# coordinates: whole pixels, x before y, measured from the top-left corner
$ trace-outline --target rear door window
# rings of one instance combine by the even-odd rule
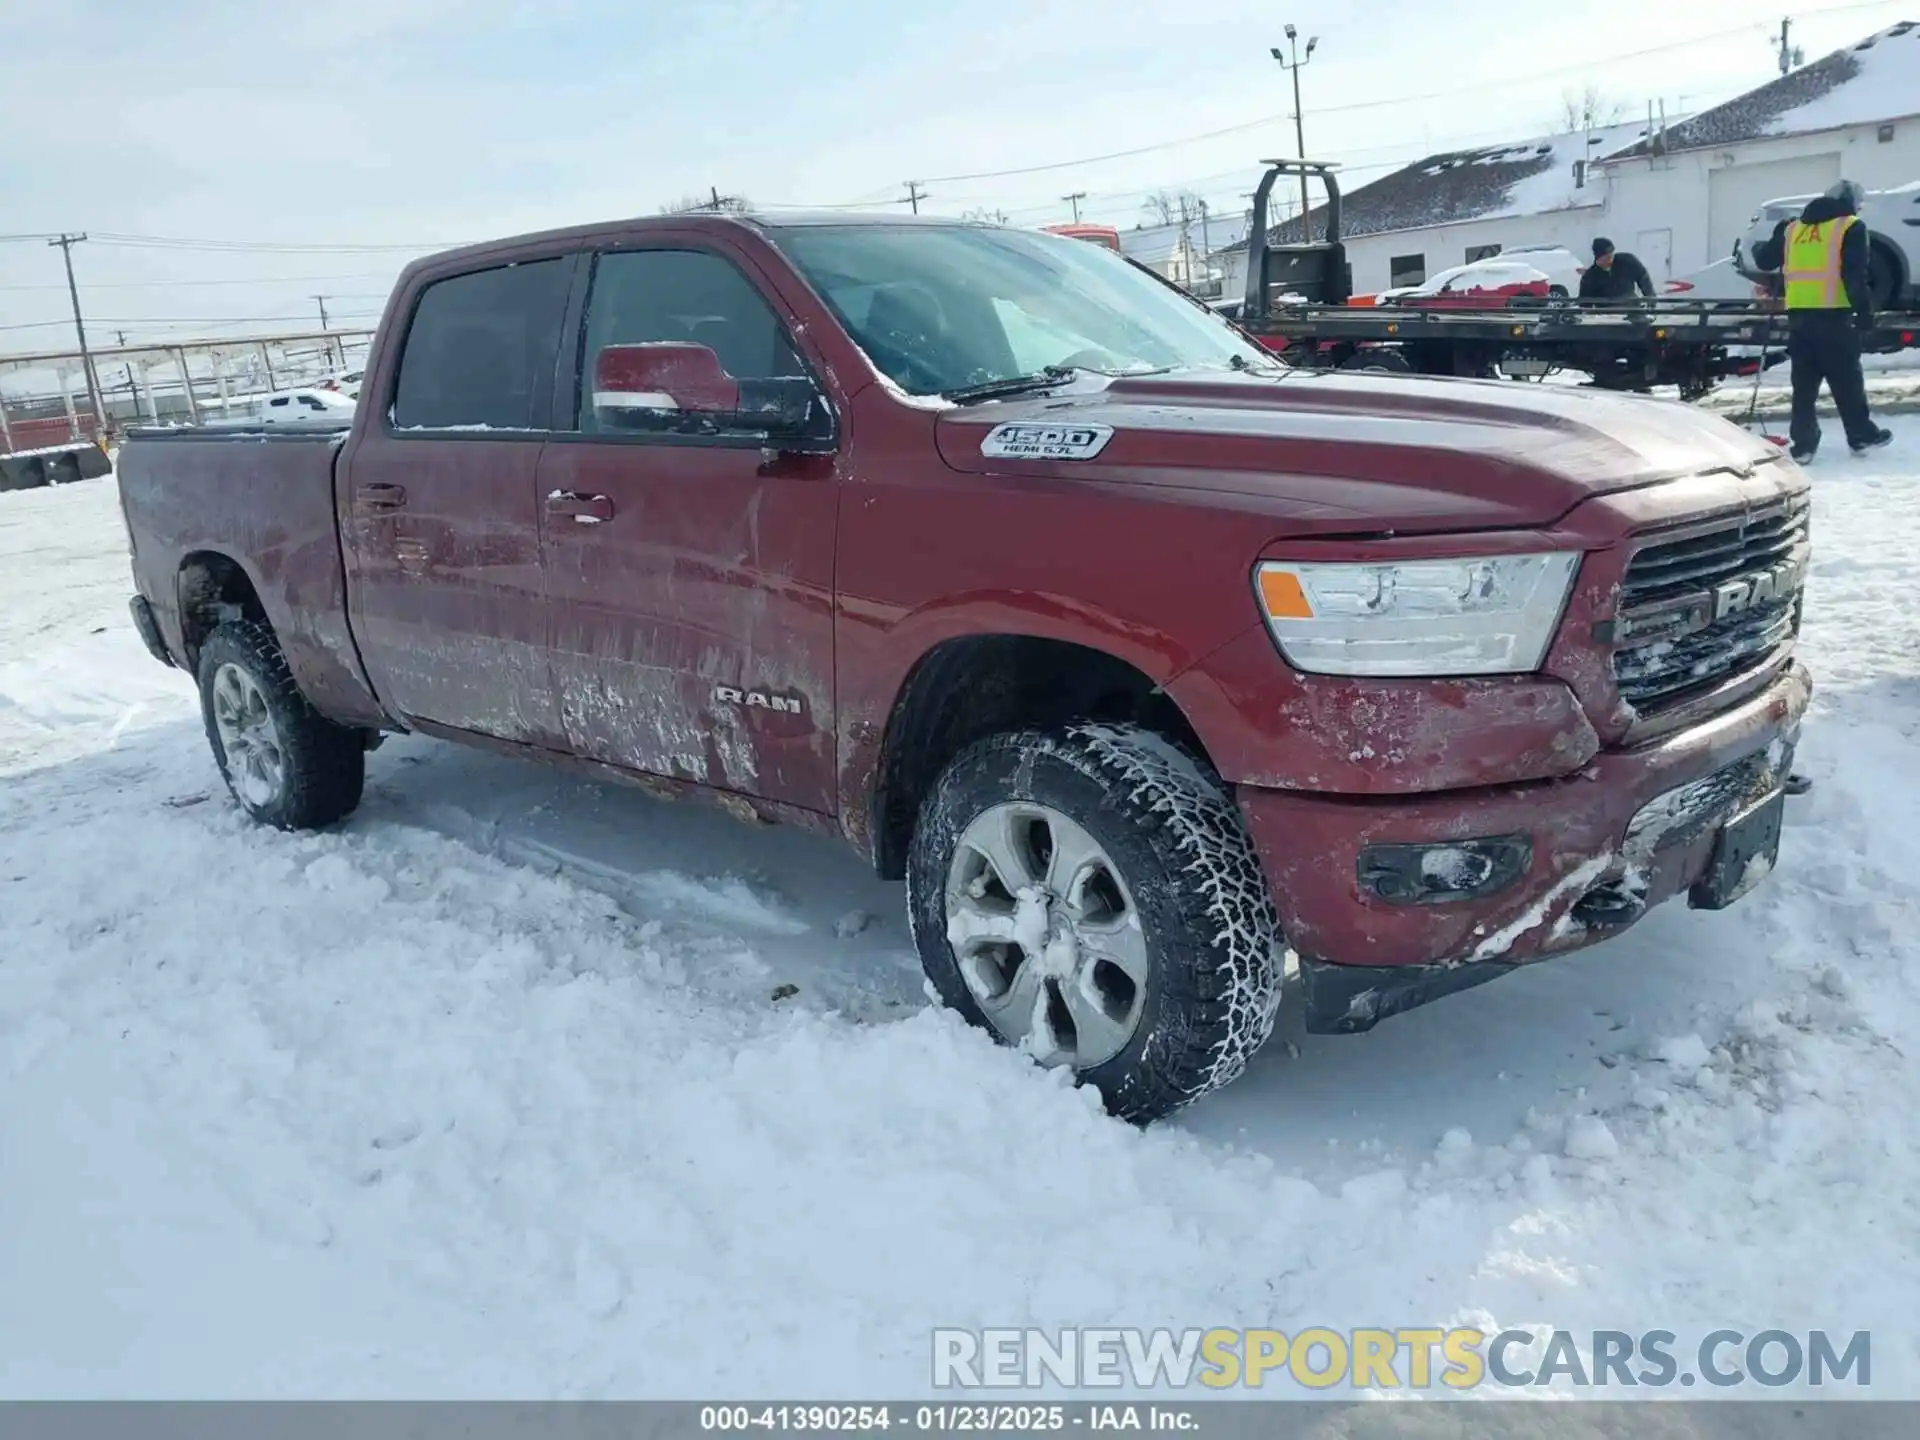
[[[454,277],[431,284],[420,296],[405,343],[393,405],[393,423],[397,429],[545,429],[546,400],[557,355],[572,266],[569,258],[522,263]]]

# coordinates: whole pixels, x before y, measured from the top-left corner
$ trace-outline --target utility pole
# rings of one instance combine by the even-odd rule
[[[1305,160],[1304,130],[1299,73],[1300,69],[1311,60],[1318,43],[1317,36],[1309,37],[1304,58],[1299,52],[1297,28],[1288,23],[1283,29],[1291,54],[1291,59],[1278,47],[1271,47],[1270,53],[1283,70],[1291,72],[1294,97],[1294,118],[1296,122],[1297,151],[1300,159]],[[1301,238],[1303,242],[1311,241],[1308,232],[1310,206],[1306,173],[1300,175],[1301,219]]]
[[[78,342],[89,391],[89,397],[96,419],[96,428],[103,433],[110,428],[101,394],[96,370],[86,338],[71,253],[73,245],[84,242],[87,238],[86,233],[70,234],[64,233],[57,238],[48,240],[48,245],[62,248]]]
[[[1075,192],[1060,198],[1072,206],[1072,222],[1078,224],[1080,220],[1080,202],[1087,197],[1087,192]]]
[[[140,392],[132,373],[130,359],[123,366],[134,412],[134,418],[137,423],[140,407]],[[127,344],[124,330],[116,330],[117,344],[123,349]]]
[[[1212,251],[1210,236],[1210,213],[1205,197],[1195,197],[1201,221],[1202,233],[1202,282],[1210,281],[1211,273],[1210,259]]]
[[[910,181],[906,184],[907,193],[906,200],[910,205],[913,213],[917,215],[919,202],[923,199],[928,198],[928,193],[919,186],[918,182]]]
[[[339,369],[345,370],[344,344],[330,339],[323,339],[323,347],[331,354],[337,353]],[[323,337],[331,331],[325,303],[327,298],[323,295],[316,295],[311,298],[315,299],[318,307]]]
[[[1789,74],[1794,66],[1804,62],[1804,51],[1790,44],[1791,18],[1782,18],[1779,36],[1778,65],[1781,76]]]

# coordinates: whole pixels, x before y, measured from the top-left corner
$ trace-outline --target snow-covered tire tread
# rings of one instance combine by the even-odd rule
[[[929,978],[947,1006],[991,1030],[966,987],[944,932],[944,886],[952,847],[973,812],[1011,798],[1031,798],[1063,809],[1116,850],[1143,841],[1149,862],[1130,866],[1125,880],[1143,911],[1155,922],[1153,998],[1139,1032],[1120,1055],[1079,1075],[1099,1089],[1111,1114],[1141,1124],[1163,1117],[1237,1078],[1274,1030],[1282,991],[1284,947],[1262,867],[1236,807],[1223,785],[1185,751],[1155,732],[1131,725],[1080,723],[1055,733],[1015,732],[991,736],[961,753],[937,782],[922,808],[907,867],[910,918]],[[1092,784],[1093,813],[1073,813],[1070,798],[1045,771],[1054,764]],[[996,793],[994,777],[1009,777],[1015,794]]]

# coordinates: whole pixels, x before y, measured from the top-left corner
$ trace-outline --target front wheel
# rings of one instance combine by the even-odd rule
[[[1137,1123],[1150,1123],[1237,1077],[1273,1030],[1283,976],[1278,928],[1261,868],[1231,798],[1189,756],[1156,734],[1129,726],[1081,725],[1059,734],[1028,732],[991,737],[964,751],[941,776],[919,817],[908,862],[909,907],[915,939],[928,977],[946,1005],[1043,1064],[1066,1067],[1098,1089],[1112,1114]]]
[[[202,647],[198,668],[204,721],[212,753],[235,800],[255,819],[282,829],[318,828],[342,819],[358,806],[364,785],[365,742],[361,732],[335,724],[315,711],[297,687],[270,627],[257,622],[237,621],[220,624]]]

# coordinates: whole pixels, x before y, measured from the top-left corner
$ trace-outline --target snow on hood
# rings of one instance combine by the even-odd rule
[[[1047,395],[948,410],[936,422],[939,451],[950,466],[968,473],[1013,473],[1207,493],[1288,516],[1303,534],[1386,530],[1424,532],[1550,524],[1588,497],[1714,470],[1746,471],[1778,460],[1778,449],[1710,415],[1667,401],[1491,382],[1290,371],[1281,376],[1214,374],[1086,380]],[[1093,459],[1005,461],[981,454],[991,428],[1007,422],[1111,426],[1114,433]]]

